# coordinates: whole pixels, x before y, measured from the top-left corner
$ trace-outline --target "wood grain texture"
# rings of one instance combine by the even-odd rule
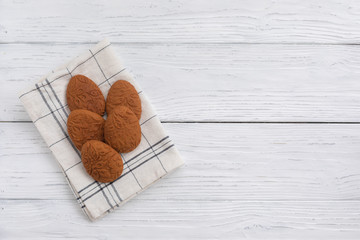
[[[168,45],[146,44],[114,44],[114,48],[125,64],[134,74],[136,79],[155,107],[162,121],[231,121],[240,122],[244,121],[327,122],[360,122],[360,84],[359,80],[360,46],[292,45],[267,45],[209,44],[205,45],[191,44],[184,45],[172,44]],[[46,45],[10,44],[0,50],[0,73],[6,87],[0,88],[0,121],[28,121],[29,117],[17,97],[17,93],[26,86],[32,84],[43,75],[90,46],[89,44],[50,44]]]
[[[360,125],[287,124],[164,124],[186,162],[185,166],[156,184],[107,217],[95,223],[90,223],[80,209],[71,192],[54,159],[31,123],[1,123],[0,154],[0,232],[2,237],[47,239],[51,238],[102,239],[111,239],[117,236],[139,239],[145,238],[169,239],[198,239],[221,238],[231,239],[248,238],[293,238],[296,234],[303,238],[356,239],[360,236],[360,194],[359,190],[360,176],[359,161]],[[22,230],[18,232],[18,226],[22,226]]]
[[[146,200],[163,199],[171,199],[179,201],[246,201],[254,200],[258,201],[273,200],[311,201],[360,200],[360,171],[359,167],[360,151],[360,125],[277,124],[164,124],[186,162],[185,166],[153,187],[145,194],[141,194],[138,198]],[[0,140],[1,161],[0,166],[0,199],[59,199],[66,200],[74,198],[54,159],[40,137],[32,123],[2,123],[0,129],[3,136]]]
[[[358,239],[360,234],[359,202],[305,202],[299,201],[277,202],[265,202],[257,201],[247,202],[229,201],[209,202],[164,200],[145,201],[134,199],[105,218],[95,223],[91,223],[86,219],[75,201],[65,200],[19,200],[15,201],[7,200],[0,200],[0,230],[2,239],[120,239],[233,239]]]
[[[1,0],[0,6],[0,239],[171,239],[360,239],[360,233],[360,69],[360,3],[354,0],[306,0],[240,1],[170,0],[148,1],[133,0],[125,1],[27,1]],[[81,211],[54,158],[35,128],[29,119],[17,97],[20,90],[105,37],[109,37],[117,53],[132,72],[155,107],[166,129],[186,162],[184,166],[100,221],[91,224]]]
[[[113,1],[109,2],[80,0],[75,2],[70,0],[53,3],[45,0],[37,1],[21,1],[3,0],[0,12],[0,42],[96,42],[104,36],[109,37],[115,42],[157,42],[168,43],[199,42],[276,43],[359,43],[360,35],[359,29],[360,25],[360,7],[355,0],[322,0],[314,2],[310,0],[264,1],[260,2],[248,0],[239,2],[230,0],[216,1],[197,0],[193,1],[180,0],[142,1]]]

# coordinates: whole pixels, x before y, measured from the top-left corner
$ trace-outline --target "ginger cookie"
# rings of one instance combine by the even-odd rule
[[[71,112],[69,116],[67,121],[67,125],[68,133],[72,141],[77,149],[81,150],[83,144],[89,140],[95,140],[104,141],[104,128],[105,120],[99,115],[93,112],[87,110],[79,109],[80,110],[75,110]]]
[[[141,105],[141,101],[137,92],[133,85],[128,82],[129,81],[121,80],[117,80],[111,87],[108,93],[106,101],[106,110],[109,115],[117,106],[123,106],[127,107],[134,112],[138,119],[140,119],[141,114],[142,110]]]
[[[115,180],[121,176],[123,169],[123,161],[119,153],[118,153],[112,148],[108,145],[102,142],[95,140],[90,140],[85,143],[82,148],[81,152],[81,156],[82,162],[88,174],[95,180],[104,183],[111,182]]]
[[[138,119],[134,113],[128,108],[124,106],[118,106],[110,113],[105,123],[104,130],[104,134],[105,142],[117,151],[124,153],[129,152],[133,150],[137,147],[140,142],[141,138],[141,130],[140,125]]]
[[[101,91],[97,85],[90,79],[85,76],[81,75],[74,75],[70,80],[67,87],[66,95],[68,106],[71,111],[78,109],[85,109],[96,113],[100,115],[104,115],[105,109],[105,99]]]

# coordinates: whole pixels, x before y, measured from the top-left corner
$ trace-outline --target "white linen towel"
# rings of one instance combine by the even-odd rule
[[[23,91],[19,97],[30,117],[58,162],[78,202],[90,220],[98,219],[117,207],[122,205],[159,179],[183,164],[179,154],[173,143],[164,130],[160,121],[148,100],[127,70],[119,61],[115,55],[110,44],[107,40],[103,40],[95,46],[46,76],[30,88]],[[66,88],[71,77],[80,73],[90,78],[98,85],[105,97],[112,84],[118,80],[126,80],[133,84],[139,94],[142,105],[142,113],[140,121],[142,136],[139,146],[130,153],[121,154],[124,162],[124,171],[118,179],[110,183],[102,183],[94,181],[86,172],[81,161],[80,152],[76,149],[68,136],[66,122],[70,112],[66,100]]]

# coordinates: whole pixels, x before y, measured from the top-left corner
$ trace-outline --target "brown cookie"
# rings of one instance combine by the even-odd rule
[[[112,148],[108,145],[102,142],[95,140],[90,140],[85,143],[82,148],[81,152],[81,156],[82,162],[87,172],[94,180],[105,183],[114,181],[121,176],[123,169],[123,162],[121,156]]]
[[[140,119],[142,110],[141,105],[141,101],[137,92],[133,85],[128,82],[129,81],[121,80],[117,80],[111,87],[108,93],[106,100],[106,110],[109,115],[117,106],[123,106],[127,107],[134,112],[138,119]]]
[[[105,99],[101,91],[97,85],[90,79],[85,76],[81,75],[74,75],[70,80],[67,87],[66,95],[68,106],[71,111],[78,109],[85,109],[96,113],[100,115],[104,115],[105,109]]]
[[[80,110],[75,110],[71,112],[69,116],[67,121],[67,125],[68,133],[72,141],[77,148],[81,150],[83,144],[89,140],[95,140],[104,141],[104,128],[105,120],[99,115],[93,112],[87,110],[79,109]]]
[[[104,134],[105,142],[117,151],[124,153],[129,152],[133,150],[137,147],[140,142],[141,138],[141,130],[140,125],[138,119],[134,113],[128,108],[123,106],[119,106],[110,113],[105,123]]]

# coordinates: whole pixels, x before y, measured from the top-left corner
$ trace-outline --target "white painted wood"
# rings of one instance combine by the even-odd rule
[[[268,238],[278,239],[360,239],[360,124],[305,124],[304,122],[360,122],[359,44],[360,34],[360,4],[355,0],[283,1],[207,1],[203,0],[117,1],[25,1],[1,0],[0,6],[0,239],[212,239]],[[56,161],[31,123],[17,123],[30,120],[17,98],[17,92],[66,60],[107,36],[113,43],[118,54],[130,68],[156,108],[162,121],[177,122],[164,124],[186,161],[185,166],[159,182],[114,213],[95,223],[89,222],[81,211],[57,165]],[[269,124],[269,122],[294,122],[294,124]],[[220,123],[193,124],[200,121]],[[250,122],[268,122],[259,124]]]
[[[205,45],[193,44],[186,45],[114,44],[115,50],[135,75],[137,80],[157,110],[162,121],[295,121],[356,122],[360,120],[360,46],[310,45],[264,45],[210,44]],[[29,120],[28,116],[17,97],[19,91],[34,82],[43,75],[90,46],[89,44],[58,44],[54,45],[34,44],[5,44],[0,50],[0,74],[4,83],[0,89],[0,120],[5,121]]]
[[[179,201],[170,199],[145,201],[136,198],[98,222],[91,223],[86,219],[74,201],[68,200],[16,200],[0,200],[0,230],[2,239],[87,239],[240,239],[358,239],[360,235],[360,229],[359,202],[347,201],[320,202],[304,201],[271,202],[251,201]]]
[[[71,0],[61,1],[55,3],[45,0],[21,1],[3,0],[0,15],[0,42],[93,42],[99,40],[104,36],[110,37],[112,41],[121,42],[160,42],[164,43],[175,42],[239,42],[262,43],[358,43],[360,38],[360,7],[357,0],[320,0],[315,2],[310,0],[260,1],[245,0],[240,2],[231,0],[214,1],[198,0],[194,1],[178,0],[143,1],[139,0],[119,1],[93,1],[79,0],[75,2]]]
[[[303,238],[353,239],[360,237],[360,149],[360,125],[346,124],[164,124],[186,162],[185,166],[159,182],[114,213],[95,223],[90,223],[80,209],[56,164],[32,123],[0,123],[0,154],[0,233],[3,238],[11,237],[41,239],[55,238],[103,239],[116,237],[172,239],[224,238],[231,239],[246,238],[292,238],[297,235]],[[135,231],[139,226],[142,231]]]
[[[156,184],[147,194],[141,194],[140,199],[166,199],[203,201],[276,200],[302,200],[307,201],[360,200],[360,125],[336,124],[327,125],[310,124],[172,124],[164,124],[187,164],[167,179]],[[0,199],[72,199],[72,194],[53,157],[43,142],[32,123],[1,123],[0,128],[1,133],[0,144],[1,159],[0,166]]]

